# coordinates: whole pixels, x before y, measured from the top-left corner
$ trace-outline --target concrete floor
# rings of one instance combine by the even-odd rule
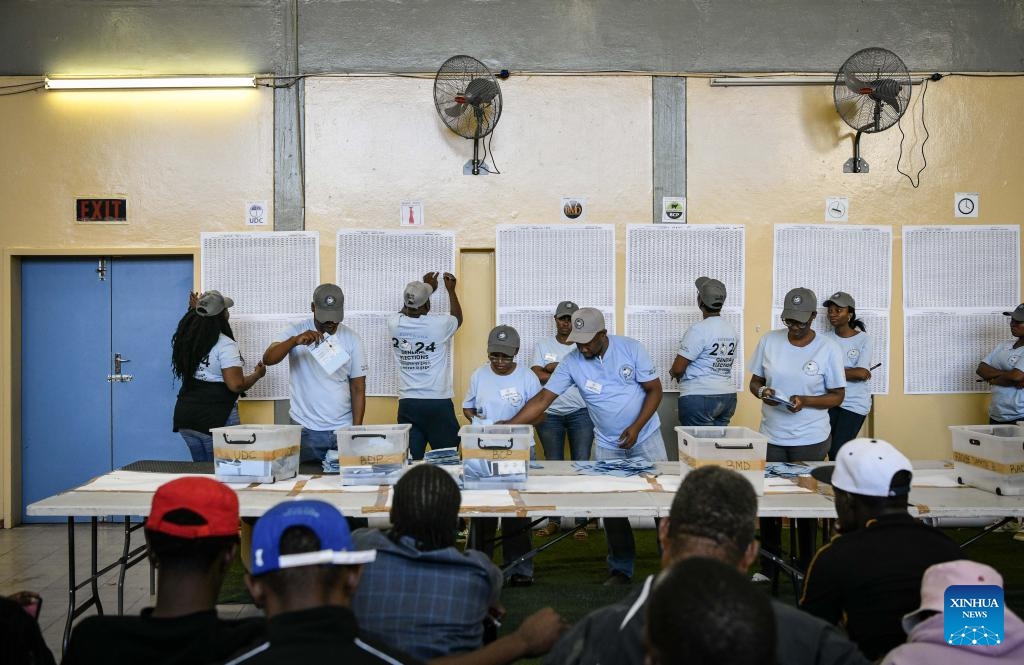
[[[13,529],[0,529],[0,596],[24,590],[38,592],[43,598],[40,626],[46,641],[58,662],[61,656],[62,642],[68,604],[67,525],[63,523],[19,526]],[[136,614],[156,600],[149,594],[149,565],[144,561],[127,572],[124,589],[124,614]],[[98,531],[99,568],[103,567],[121,556],[123,538],[123,524],[100,524]],[[76,532],[77,583],[89,574],[89,524],[77,524]],[[114,569],[102,577],[99,584],[99,593],[105,614],[116,614],[118,570]],[[221,616],[228,619],[262,614],[252,605],[225,605],[217,607]],[[142,531],[133,533],[133,544],[142,544]],[[79,604],[87,597],[88,587],[77,593]],[[93,606],[82,617],[98,613]]]

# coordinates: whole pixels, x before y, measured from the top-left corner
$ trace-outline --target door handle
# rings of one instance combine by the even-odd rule
[[[122,367],[123,363],[127,363],[131,361],[122,357],[120,353],[115,353],[113,361],[114,365],[114,373],[107,376],[107,382],[133,382],[134,376],[130,374],[126,374],[122,373]]]

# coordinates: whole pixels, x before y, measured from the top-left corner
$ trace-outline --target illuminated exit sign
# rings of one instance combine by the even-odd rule
[[[88,223],[127,223],[127,198],[75,198],[75,218],[77,222]]]

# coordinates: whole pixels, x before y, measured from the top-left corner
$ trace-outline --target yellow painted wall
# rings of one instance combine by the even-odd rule
[[[875,398],[874,435],[890,440],[912,458],[941,458],[950,456],[951,440],[947,425],[986,422],[987,395],[903,395],[902,238],[901,225],[972,223],[953,219],[954,192],[980,192],[978,224],[1020,224],[1019,197],[1024,171],[1019,157],[1024,131],[1015,111],[1024,101],[1024,81],[1017,79],[948,78],[929,87],[925,100],[927,126],[931,137],[925,148],[928,164],[917,190],[895,171],[901,137],[898,128],[862,138],[862,157],[870,163],[870,174],[843,174],[841,165],[852,155],[851,131],[835,113],[830,87],[713,88],[705,81],[690,79],[687,88],[687,131],[689,220],[696,223],[742,223],[747,229],[745,332],[748,358],[757,340],[770,326],[773,223],[822,223],[826,196],[849,196],[851,224],[890,224],[894,225],[890,374],[890,394]],[[736,420],[747,426],[758,424],[759,404],[748,394],[742,394]],[[917,120],[917,141],[912,141],[915,125],[905,116],[904,161],[910,144],[917,146],[924,135]],[[910,114],[920,119],[921,87],[915,87]],[[922,163],[916,150],[910,173],[915,173]]]
[[[830,88],[711,88],[704,79],[687,81],[687,148],[689,217],[692,223],[741,223],[747,226],[747,352],[769,326],[772,224],[821,222],[825,196],[849,196],[852,223],[895,225],[891,374],[892,394],[877,399],[875,433],[892,440],[912,457],[944,457],[950,449],[946,425],[983,421],[985,396],[902,396],[900,224],[951,224],[954,191],[979,191],[982,224],[1019,223],[1012,197],[1024,174],[1017,155],[1024,133],[1013,112],[1024,100],[1024,80],[950,78],[932,86],[927,98],[928,166],[916,191],[894,171],[900,136],[897,130],[865,138],[862,147],[872,173],[853,177],[840,171],[851,150],[848,130],[833,112]],[[472,143],[448,133],[435,118],[430,80],[399,78],[309,79],[306,94],[307,229],[321,231],[323,280],[333,279],[334,232],[339,228],[396,228],[399,200],[423,200],[428,228],[455,230],[460,249],[486,250],[494,246],[494,226],[499,223],[557,223],[560,196],[587,196],[588,221],[618,226],[617,276],[622,314],[625,225],[651,219],[651,80],[644,77],[532,77],[513,78],[502,85],[506,108],[492,145],[503,176],[462,177],[461,166],[471,155]],[[4,519],[11,525],[12,468],[18,468],[11,445],[17,401],[11,378],[17,371],[10,297],[16,284],[11,266],[21,254],[195,253],[200,231],[241,231],[245,201],[273,198],[273,94],[262,89],[221,92],[36,93],[0,98],[0,150],[7,158],[0,167],[0,245],[4,250],[0,305],[0,461]],[[456,398],[461,396],[469,372],[481,362],[480,337],[493,321],[493,270],[490,252],[462,253],[457,263],[467,315],[467,327],[456,336]],[[128,194],[132,211],[131,225],[79,228],[70,219],[74,195]],[[367,422],[393,422],[395,400],[373,397],[368,406]],[[743,394],[736,422],[753,427],[758,425],[757,403]],[[243,419],[271,422],[270,403],[245,403]]]
[[[11,378],[21,371],[16,335],[21,323],[12,315],[11,296],[16,296],[17,261],[25,255],[195,254],[197,285],[199,231],[242,231],[247,200],[273,200],[273,94],[267,89],[212,91],[80,92],[39,92],[0,97],[0,155],[0,245],[3,249],[0,289],[0,485],[4,524],[12,525],[12,501],[21,467],[17,448],[19,397]],[[129,225],[82,226],[73,222],[75,196],[111,196],[117,193],[128,197]],[[273,413],[267,407],[243,405],[243,418],[258,417]],[[0,86],[25,81],[0,78]]]

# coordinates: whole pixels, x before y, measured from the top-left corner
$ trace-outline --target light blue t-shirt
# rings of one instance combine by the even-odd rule
[[[1001,422],[1013,422],[1024,419],[1024,390],[1013,387],[992,385],[991,390],[992,395],[989,410],[990,418]],[[1024,371],[1024,347],[1016,349],[1012,348],[1017,339],[1002,342],[990,353],[984,358],[984,362],[997,370],[1006,371],[1017,369]]]
[[[334,336],[349,358],[339,369],[329,374],[311,353],[309,345],[296,345],[289,353],[290,408],[289,413],[292,420],[310,430],[329,431],[353,424],[351,396],[349,381],[366,375],[367,365],[362,341],[355,331],[339,323]],[[280,342],[308,330],[316,330],[314,319],[310,319],[294,324],[283,330],[275,341]]]
[[[819,334],[805,347],[796,347],[788,341],[788,330],[775,330],[765,334],[760,340],[749,365],[751,373],[766,378],[766,386],[788,397],[797,395],[818,396],[826,394],[828,389],[846,387],[841,348],[825,335]],[[782,405],[770,405],[762,402],[762,418],[760,432],[766,435],[770,443],[780,446],[796,446],[817,444],[828,438],[831,430],[827,409],[805,408],[794,414]]]
[[[828,332],[827,336],[837,342],[843,352],[844,368],[851,368],[858,367],[870,370],[873,357],[873,346],[870,336],[862,331],[851,337],[845,338],[838,336],[833,330]],[[871,407],[871,396],[868,381],[848,381],[846,386],[845,397],[841,405],[843,409],[862,415],[867,415]]]
[[[207,382],[224,382],[222,371],[225,368],[243,366],[242,360],[237,342],[221,333],[217,341],[207,356],[201,360],[193,376],[196,379]]]
[[[497,375],[487,363],[474,371],[470,379],[468,389],[462,404],[463,408],[473,409],[477,411],[478,417],[473,419],[473,424],[483,425],[513,418],[527,401],[541,391],[541,384],[533,371],[520,364],[508,375]]]
[[[736,389],[732,377],[732,368],[739,342],[737,333],[732,325],[720,316],[710,316],[689,328],[682,339],[677,354],[690,361],[679,383],[680,396],[693,395],[715,395],[735,393]]]
[[[651,357],[638,341],[628,337],[608,335],[608,347],[603,356],[588,360],[576,349],[564,357],[544,388],[556,394],[563,394],[572,384],[578,387],[595,427],[595,438],[598,446],[609,449],[618,449],[617,442],[623,431],[635,422],[640,413],[646,394],[640,383],[656,379],[658,375]],[[637,440],[641,442],[660,429],[660,418],[656,412],[641,430]]]
[[[576,349],[576,345],[572,343],[562,344],[554,337],[548,337],[538,341],[534,347],[533,361],[531,365],[542,368],[553,362],[560,362],[567,355]],[[546,411],[547,414],[559,416],[570,414],[587,407],[577,387],[572,385],[556,399]]]
[[[399,398],[438,399],[450,399],[453,395],[451,376],[448,364],[448,350],[450,341],[458,328],[458,320],[452,315],[427,315],[414,318],[398,313],[387,316],[387,324],[399,374]]]

